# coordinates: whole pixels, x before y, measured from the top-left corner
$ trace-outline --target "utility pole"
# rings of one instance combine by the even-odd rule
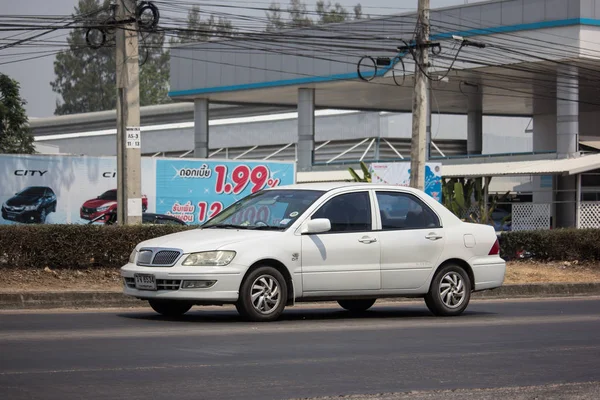
[[[428,47],[430,28],[429,22],[430,6],[430,0],[418,0],[418,16],[415,53],[415,81],[412,110],[412,129],[411,152],[411,170],[410,183],[411,187],[424,190],[425,184],[425,173],[427,136],[426,132],[428,103],[427,94],[428,79],[426,75],[428,70],[428,58],[429,45]]]
[[[139,87],[138,40],[138,32],[135,15],[136,9],[136,0],[118,0],[117,12],[116,47],[117,112],[117,215],[119,224],[137,224],[142,222],[141,167],[141,149]]]

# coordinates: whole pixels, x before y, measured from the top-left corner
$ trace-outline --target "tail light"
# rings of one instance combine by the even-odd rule
[[[499,240],[496,237],[496,239],[493,246],[492,247],[488,255],[498,255],[500,250]]]

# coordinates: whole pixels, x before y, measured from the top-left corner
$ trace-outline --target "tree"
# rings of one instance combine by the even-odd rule
[[[303,3],[299,0],[291,0],[287,11],[289,15],[290,19],[288,26],[292,28],[297,28],[310,27],[313,23],[312,19],[308,15],[306,4]]]
[[[18,82],[5,75],[0,73],[0,153],[23,153],[30,154],[35,153],[33,138],[28,127],[28,119],[24,108],[25,102],[20,96]]]
[[[316,12],[319,17],[319,24],[336,23],[343,22],[348,19],[348,14],[347,10],[338,3],[332,6],[331,2],[326,3],[322,0],[318,0],[316,4]]]
[[[354,13],[354,18],[355,20],[359,20],[363,18],[362,7],[360,3],[356,5],[355,5],[353,9]]]
[[[235,30],[230,20],[221,16],[217,18],[211,14],[206,19],[202,19],[201,12],[199,8],[195,5],[188,11],[186,28],[177,31],[177,38],[171,41],[172,44],[178,43],[201,42],[212,40],[214,38],[222,38],[233,37],[235,34]]]
[[[54,63],[55,79],[51,84],[53,91],[61,95],[61,100],[56,103],[55,114],[59,115],[107,110],[116,108],[116,69],[114,35],[108,35],[106,45],[98,49],[91,49],[85,41],[86,29],[77,27],[71,31],[67,40],[69,49],[58,54]],[[147,60],[140,68],[140,105],[160,104],[168,102],[169,60],[168,50],[164,48],[164,36],[156,33],[140,35],[140,58]],[[79,0],[75,10],[74,18],[81,18],[83,26],[101,24],[111,17],[109,8],[110,0]]]
[[[298,28],[309,27],[318,24],[338,23],[350,20],[350,13],[339,3],[332,4],[330,1],[318,0],[315,7],[316,21],[313,20],[309,15],[306,4],[299,0],[291,0],[287,10],[288,16],[287,23],[282,17],[282,11],[279,3],[273,2],[266,13],[267,21],[266,32],[276,32],[286,28]],[[362,7],[360,3],[353,8],[355,21],[363,18]]]
[[[266,13],[267,21],[268,19],[266,30],[268,32],[274,32],[279,31],[285,28],[286,24],[282,19],[282,15],[279,3],[271,3],[267,12]]]

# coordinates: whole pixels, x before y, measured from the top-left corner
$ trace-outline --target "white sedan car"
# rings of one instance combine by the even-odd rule
[[[402,297],[423,297],[427,306],[435,315],[452,316],[461,314],[467,307],[472,292],[501,287],[505,274],[505,262],[499,255],[499,244],[493,227],[463,222],[427,194],[411,188],[372,184],[321,183],[286,186],[260,191],[237,202],[199,228],[148,240],[137,245],[121,272],[126,295],[148,300],[153,310],[165,315],[182,315],[194,305],[235,304],[239,313],[253,321],[269,321],[277,319],[286,307],[302,301],[335,301],[350,312],[364,312],[379,298]]]

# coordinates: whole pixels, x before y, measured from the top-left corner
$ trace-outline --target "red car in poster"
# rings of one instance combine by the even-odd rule
[[[90,199],[84,202],[84,203],[80,209],[80,218],[87,220],[92,220],[103,215],[108,215],[117,208],[117,190],[113,189],[105,192],[94,199]],[[146,196],[142,194],[142,211],[145,212],[148,207],[148,200]]]

